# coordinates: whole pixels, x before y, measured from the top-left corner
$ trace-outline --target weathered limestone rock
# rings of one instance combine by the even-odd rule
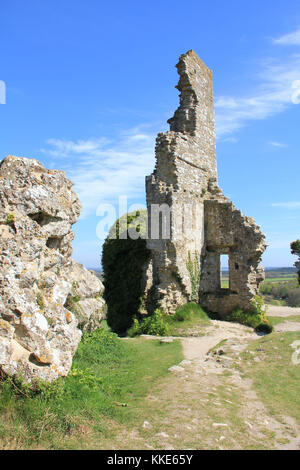
[[[177,67],[180,78],[177,88],[180,92],[180,105],[169,122],[171,131],[158,134],[156,142],[156,166],[154,172],[146,178],[146,186],[149,230],[147,244],[152,253],[151,259],[144,276],[147,280],[146,292],[148,305],[158,305],[169,313],[173,313],[179,305],[191,300],[197,300],[205,307],[224,316],[238,306],[248,310],[252,309],[251,300],[258,290],[259,282],[264,278],[263,269],[259,264],[262,254],[265,249],[265,237],[253,220],[243,215],[223,194],[217,183],[217,171],[212,78],[212,73],[192,50],[180,57]],[[229,254],[229,289],[222,289],[220,277],[220,254]]]
[[[89,307],[90,311],[81,322],[82,329],[86,328],[90,317],[95,317],[97,308],[103,310],[103,301],[93,297],[100,296],[103,290],[101,282],[81,265],[71,260],[73,235],[72,228],[80,213],[81,205],[72,187],[72,182],[66,178],[64,172],[45,169],[43,165],[36,160],[9,156],[0,163],[0,368],[9,375],[20,374],[28,381],[38,377],[49,381],[68,374],[72,363],[72,359],[82,335],[75,315],[66,306],[74,292],[77,301],[89,301],[92,296],[92,301],[98,304]]]
[[[106,304],[102,297],[104,287],[101,281],[96,276],[96,275],[86,269],[82,264],[72,261],[69,268],[66,271],[66,277],[72,284],[72,288],[66,300],[65,307],[72,311],[75,315],[78,321],[78,327],[83,331],[92,331],[95,329],[100,327],[102,321],[105,317],[106,313]]]

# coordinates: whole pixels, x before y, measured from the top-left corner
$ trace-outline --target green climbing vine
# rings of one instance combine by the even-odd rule
[[[186,263],[186,266],[189,273],[191,284],[191,289],[192,293],[191,298],[192,301],[197,302],[199,297],[199,286],[201,275],[199,256],[198,252],[196,251],[194,252],[194,256],[192,257],[190,250],[188,253],[188,259]]]

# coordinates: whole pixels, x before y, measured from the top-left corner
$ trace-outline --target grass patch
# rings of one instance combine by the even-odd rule
[[[224,281],[222,278],[221,283],[221,288],[229,288],[229,280],[224,279]]]
[[[164,336],[185,336],[194,335],[196,329],[197,337],[200,333],[199,328],[210,325],[210,319],[208,315],[197,303],[190,302],[176,309],[175,314],[169,315],[158,309],[153,314],[148,316],[141,321],[134,319],[134,324],[128,331],[128,336],[133,337],[142,334],[146,334]]]
[[[143,409],[142,401],[157,380],[166,375],[169,367],[182,360],[181,346],[179,341],[163,344],[157,341],[140,338],[129,340],[122,340],[108,330],[103,328],[91,333],[85,333],[74,358],[73,365],[69,376],[49,386],[48,391],[27,396],[16,392],[9,380],[3,380],[0,386],[0,448],[11,448],[88,448],[91,435],[96,437],[99,441],[112,432],[107,426],[107,422],[134,424]],[[81,429],[87,427],[90,431],[88,438],[81,433]]]
[[[170,333],[173,336],[180,336],[186,334],[190,330],[194,328],[206,326],[210,325],[210,319],[207,313],[197,304],[193,302],[190,302],[177,309],[176,314],[168,316],[166,320],[168,324]]]
[[[280,323],[284,323],[286,321],[291,321],[300,322],[300,315],[291,315],[293,316],[281,317],[272,316],[268,317],[269,324],[270,323],[273,327],[276,325]]]
[[[267,303],[271,305],[278,306],[287,306],[287,305],[286,301],[282,300],[280,300],[272,299],[267,302]]]
[[[241,357],[243,361],[242,368],[245,374],[252,379],[254,387],[259,397],[264,403],[271,413],[280,419],[281,416],[291,416],[300,424],[300,365],[293,364],[292,359],[292,354],[296,351],[290,346],[294,341],[299,339],[299,333],[295,332],[287,332],[279,334],[274,333],[259,340],[253,341],[248,348],[248,351],[254,351],[255,355],[250,355],[246,352],[242,353]],[[261,362],[254,361],[255,356],[259,358]]]
[[[168,325],[166,321],[167,317],[162,310],[156,309],[153,314],[148,316],[140,321],[136,318],[134,318],[133,326],[128,330],[127,334],[132,337],[143,334],[153,335],[160,336],[167,336],[169,333],[169,329]]]
[[[217,345],[216,345],[208,351],[208,354],[213,354],[219,350],[219,348],[220,348],[224,345],[225,345],[228,340],[226,339],[221,340]]]

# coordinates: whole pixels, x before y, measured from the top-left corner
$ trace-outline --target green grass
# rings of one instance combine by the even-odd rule
[[[287,306],[287,305],[286,301],[282,300],[270,299],[267,303],[271,305],[278,306]]]
[[[223,279],[222,278],[221,284],[221,288],[229,288],[229,280]]]
[[[174,315],[167,316],[166,320],[169,327],[169,334],[173,336],[183,336],[188,333],[192,328],[196,329],[200,327],[207,326],[210,324],[210,319],[207,313],[197,304],[193,302],[191,302],[184,305],[178,309]]]
[[[282,282],[286,281],[287,282],[292,280],[296,280],[297,278],[297,276],[295,275],[288,275],[290,276],[278,277],[271,278],[267,278],[262,282],[267,283],[278,282]]]
[[[269,323],[273,326],[278,325],[276,324],[282,323],[286,321],[293,321],[300,322],[300,315],[294,315],[285,317],[280,317],[272,316],[268,317]]]
[[[246,375],[252,379],[254,388],[257,392],[260,399],[265,403],[271,414],[278,418],[288,416],[295,418],[299,425],[300,422],[300,364],[293,364],[292,359],[292,355],[295,350],[290,346],[294,341],[300,339],[299,332],[288,332],[279,334],[274,333],[259,340],[253,341],[247,351],[254,351],[255,355],[251,355],[247,352],[242,353],[241,357],[244,362],[242,367]],[[260,358],[262,362],[254,362],[254,357]]]
[[[208,351],[208,354],[213,354],[221,348],[226,344],[228,340],[226,339],[221,340],[217,345],[216,345]]]
[[[108,330],[100,329],[91,334],[85,334],[80,344],[74,359],[72,369],[68,377],[59,380],[44,393],[36,394],[30,397],[17,392],[8,381],[3,381],[0,386],[0,448],[72,448],[80,448],[81,435],[80,430],[83,426],[88,426],[93,434],[97,434],[99,439],[111,432],[108,422],[134,424],[143,409],[142,400],[148,393],[155,382],[166,375],[169,367],[182,360],[181,346],[179,341],[164,343],[154,340],[146,340],[142,338],[122,340]]]

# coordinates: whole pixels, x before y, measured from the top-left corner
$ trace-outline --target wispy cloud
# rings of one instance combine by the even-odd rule
[[[150,174],[154,166],[154,157],[155,135],[150,133],[143,132],[136,128],[122,132],[113,142],[105,138],[73,141],[60,139],[51,139],[47,140],[48,147],[43,149],[42,152],[54,158],[57,166],[66,171],[67,175],[74,183],[74,187],[83,205],[82,218],[95,213],[99,204],[112,203],[117,203],[119,196],[125,195],[129,198],[144,198],[145,190],[145,175]]]
[[[140,125],[122,132],[113,139],[109,139],[104,136],[82,140],[72,140],[52,138],[47,141],[47,148],[41,150],[51,158],[50,167],[57,166],[65,170],[67,174],[75,183],[75,189],[81,199],[83,206],[82,218],[95,213],[97,206],[102,203],[116,203],[119,195],[126,195],[130,198],[143,199],[145,194],[144,181],[145,175],[150,174],[154,166],[154,149],[156,133],[162,128],[151,129],[150,125]],[[295,81],[300,80],[300,53],[287,56],[283,59],[267,59],[260,63],[259,73],[256,74],[257,84],[250,93],[240,96],[218,96],[215,103],[217,137],[228,142],[235,142],[236,138],[233,134],[248,123],[255,120],[262,120],[281,112],[293,104],[292,97],[295,92]],[[300,44],[297,38],[300,30],[272,40],[272,44]],[[296,208],[300,207],[300,202],[291,202],[287,203],[274,203],[273,207]],[[284,147],[283,143],[273,141],[268,144],[278,147]]]
[[[259,72],[256,75],[257,84],[249,94],[242,96],[218,96],[215,103],[216,111],[216,123],[217,137],[223,140],[225,136],[232,134],[253,120],[261,120],[270,117],[283,111],[296,103],[293,99],[295,92],[295,84],[300,78],[300,53],[296,54],[295,53],[285,57],[284,59],[268,58],[262,61],[258,65]],[[273,41],[273,44],[291,44],[300,45],[300,30]]]
[[[293,32],[282,36],[278,38],[273,39],[273,43],[275,44],[284,45],[300,45],[300,29],[293,31]]]
[[[269,145],[280,148],[286,148],[287,146],[287,144],[282,143],[274,141],[271,141],[267,143],[269,144]]]
[[[288,209],[299,209],[300,207],[300,201],[289,201],[291,202],[286,202],[272,203],[271,206],[274,207],[278,207]]]

